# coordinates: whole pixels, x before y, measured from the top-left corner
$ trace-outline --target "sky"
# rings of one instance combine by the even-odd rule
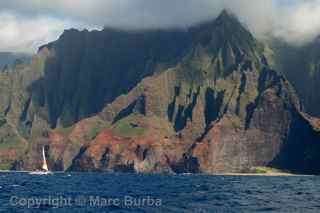
[[[106,26],[128,29],[173,28],[185,28],[206,20],[214,19],[224,8],[235,14],[244,25],[259,39],[266,39],[272,37],[276,37],[297,45],[310,41],[320,34],[320,0],[53,0],[0,0],[0,51],[27,52],[32,53],[36,52],[38,47],[42,45],[57,39],[64,29],[75,28],[80,29],[101,29]]]

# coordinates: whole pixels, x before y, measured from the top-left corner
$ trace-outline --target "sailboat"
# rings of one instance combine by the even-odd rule
[[[35,171],[30,173],[30,174],[35,175],[48,175],[53,173],[49,170],[46,158],[45,151],[44,147],[42,147],[42,159],[43,157],[42,165],[41,169],[39,169]]]

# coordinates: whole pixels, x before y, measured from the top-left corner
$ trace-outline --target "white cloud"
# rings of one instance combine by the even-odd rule
[[[56,39],[63,29],[73,27],[84,27],[91,28],[95,26],[107,26],[123,28],[155,28],[184,27],[195,24],[204,20],[213,19],[224,7],[235,13],[239,18],[257,37],[262,38],[271,35],[282,38],[290,42],[297,43],[305,42],[320,34],[320,0],[305,0],[293,1],[281,4],[274,3],[281,0],[160,0],[57,0],[52,1],[46,0],[5,0],[0,2],[0,51],[5,50],[28,51],[35,50],[37,46]]]
[[[61,21],[55,20],[45,17],[35,17],[31,19],[27,18],[18,17],[14,15],[7,13],[0,13],[0,51],[8,51],[29,52],[34,50],[38,46],[51,40],[51,41],[55,39],[61,33],[61,29],[65,28],[65,23]]]
[[[82,24],[77,22],[71,21],[67,19],[60,19],[42,15],[34,16],[24,16],[12,13],[13,12],[0,12],[0,51],[26,52],[33,53],[42,45],[48,43],[57,39],[65,29],[74,28],[80,29],[87,28],[92,29],[93,27]]]
[[[21,16],[10,13],[4,12],[0,12],[0,51],[32,52],[33,52],[41,45],[54,40],[61,34],[64,28],[68,28],[74,24],[65,21],[51,18],[46,16],[28,17]]]
[[[313,0],[309,1],[303,1],[295,4],[290,7],[286,8],[282,8],[278,16],[279,22],[273,21],[277,24],[275,25],[273,34],[276,36],[284,39],[291,43],[301,44],[310,41],[316,37],[320,35],[320,0]]]

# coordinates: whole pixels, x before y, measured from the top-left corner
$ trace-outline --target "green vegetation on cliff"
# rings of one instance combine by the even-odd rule
[[[0,159],[4,169],[10,166],[16,169],[33,169],[41,156],[41,148],[45,146],[51,166],[55,170],[99,171],[112,170],[116,171],[159,172],[173,173],[198,172],[213,174],[219,172],[238,172],[248,167],[271,166],[309,173],[320,173],[320,167],[316,165],[320,156],[308,150],[320,150],[318,132],[310,118],[303,113],[298,99],[289,82],[278,72],[274,70],[274,54],[268,47],[256,40],[248,30],[233,16],[224,11],[217,19],[185,30],[167,30],[127,31],[111,29],[91,31],[66,30],[58,40],[40,48],[30,64],[18,66],[13,71],[0,74]],[[311,76],[317,76],[317,66],[311,65]]]

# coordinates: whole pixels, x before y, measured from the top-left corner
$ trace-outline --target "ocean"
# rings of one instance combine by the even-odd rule
[[[153,175],[131,174],[83,173],[61,173],[45,176],[30,175],[26,173],[0,173],[0,212],[8,213],[15,212],[27,213],[50,212],[74,213],[119,212],[128,212],[132,213],[139,212],[158,212],[207,213],[249,213],[254,212],[265,213],[320,213],[320,176],[283,176],[279,177],[259,176],[217,176],[195,175]]]

